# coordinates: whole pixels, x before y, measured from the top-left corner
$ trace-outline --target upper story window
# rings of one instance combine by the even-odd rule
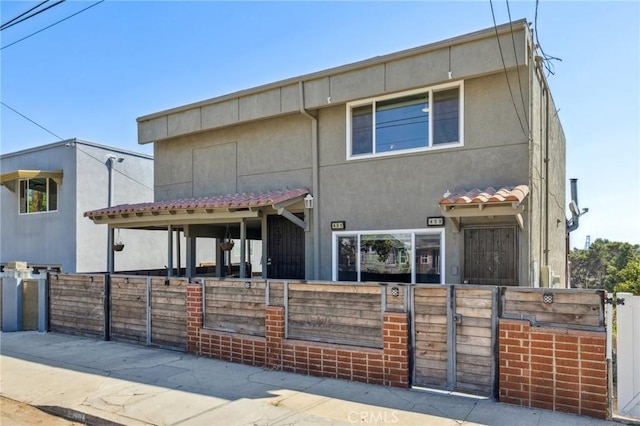
[[[20,196],[20,214],[44,212],[51,211],[57,211],[58,197],[58,186],[55,180],[48,178],[35,178],[31,179],[19,180]]]
[[[463,145],[462,128],[463,82],[407,92],[354,102],[347,104],[347,159],[387,155]]]

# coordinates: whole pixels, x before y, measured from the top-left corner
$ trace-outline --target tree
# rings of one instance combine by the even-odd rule
[[[617,280],[618,282],[614,288],[615,293],[625,292],[640,296],[640,260],[635,259],[628,262],[624,268],[617,273]]]
[[[631,283],[629,288],[633,288],[633,282],[637,283],[638,275],[634,275],[635,262],[640,262],[640,245],[634,245],[624,242],[614,242],[604,239],[596,239],[587,250],[574,249],[570,254],[571,280],[571,286],[581,288],[605,289],[612,293],[618,284]]]

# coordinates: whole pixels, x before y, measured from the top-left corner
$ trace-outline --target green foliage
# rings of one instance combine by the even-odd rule
[[[603,239],[596,239],[587,250],[574,249],[570,254],[571,270],[571,283],[573,287],[596,289],[604,289],[610,292],[628,291],[640,296],[640,245],[634,245],[624,242],[614,242]]]
[[[378,261],[382,263],[386,262],[390,254],[396,246],[397,242],[392,239],[375,239],[373,240],[364,240],[361,242],[361,246],[364,250],[368,250],[372,247],[378,256]]]
[[[617,273],[617,278],[618,282],[613,289],[616,293],[625,292],[640,296],[640,260],[636,259],[630,261],[626,266]]]

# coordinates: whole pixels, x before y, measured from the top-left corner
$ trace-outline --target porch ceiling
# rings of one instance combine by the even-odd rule
[[[497,190],[493,187],[489,187],[483,190],[475,189],[467,191],[463,189],[445,193],[439,203],[444,216],[449,218],[458,232],[460,228],[460,218],[469,217],[514,216],[521,230],[524,226],[521,214],[524,210],[522,203],[529,193],[529,187],[526,185],[518,185],[516,186],[504,186]]]
[[[292,189],[251,193],[239,193],[216,196],[173,200],[148,203],[126,204],[85,212],[84,216],[92,220],[96,224],[107,224],[113,227],[122,228],[164,228],[168,225],[203,224],[234,222],[246,218],[259,217],[261,208],[270,207],[276,209],[299,202],[310,192],[305,188]]]

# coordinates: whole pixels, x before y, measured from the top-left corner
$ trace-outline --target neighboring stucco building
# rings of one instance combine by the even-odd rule
[[[195,274],[196,237],[221,239],[225,236],[263,241],[263,275],[269,278],[490,284],[539,286],[556,277],[556,286],[565,286],[566,217],[562,203],[565,198],[565,139],[526,20],[519,21],[455,38],[246,90],[138,118],[139,144],[154,143],[155,203],[98,210],[86,214],[95,221],[117,228],[182,229],[188,238],[187,275]]]
[[[1,204],[0,235],[0,264],[16,261],[26,261],[30,267],[59,269],[65,272],[98,272],[107,270],[107,226],[95,226],[82,215],[86,211],[107,205],[109,194],[109,167],[112,167],[112,203],[142,202],[153,198],[153,157],[77,139],[63,141],[0,156]],[[115,254],[115,268],[119,270],[162,268],[165,262],[164,238],[153,232],[124,230],[115,234],[115,242],[124,242],[125,248]]]

